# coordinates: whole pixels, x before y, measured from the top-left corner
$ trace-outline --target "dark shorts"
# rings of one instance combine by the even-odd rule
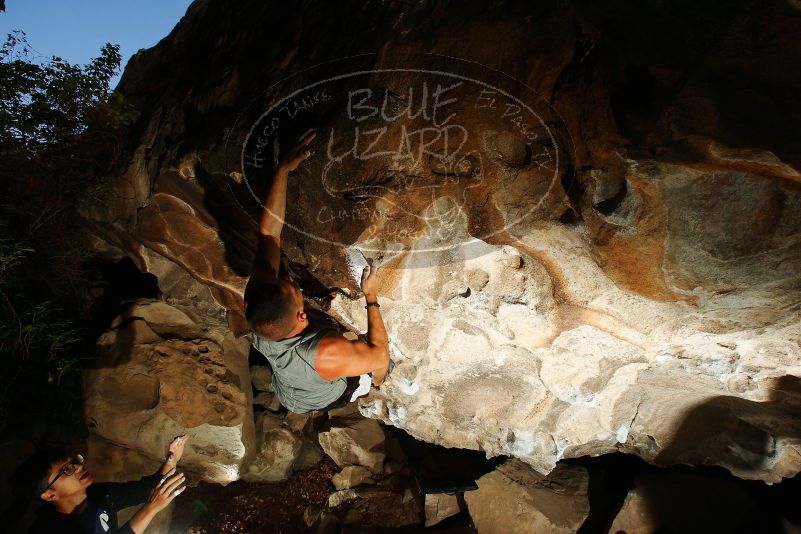
[[[327,411],[333,409],[342,407],[348,404],[352,394],[357,388],[361,377],[357,376],[355,377],[346,377],[347,385],[345,390],[339,398],[327,406],[318,411]]]

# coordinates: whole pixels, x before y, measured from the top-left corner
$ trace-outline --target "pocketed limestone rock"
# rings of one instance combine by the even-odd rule
[[[237,342],[214,335],[217,340],[200,337],[189,340],[184,338],[204,330],[196,324],[187,320],[188,316],[164,303],[145,302],[135,305],[116,322],[118,326],[104,333],[98,340],[96,361],[84,371],[84,394],[87,425],[92,433],[109,442],[128,448],[153,461],[163,461],[167,446],[174,437],[188,432],[190,438],[181,463],[185,470],[205,480],[224,483],[238,479],[243,461],[254,445],[252,408],[249,389],[247,366],[237,365],[242,356]]]
[[[694,305],[685,299],[657,300],[657,285],[634,287],[625,284],[647,282],[643,277],[626,282],[593,262],[588,245],[565,228],[554,226],[519,241],[514,247],[472,243],[474,256],[461,264],[450,264],[447,270],[419,265],[411,256],[397,264],[392,285],[405,291],[382,299],[382,310],[390,335],[390,349],[397,366],[388,382],[359,403],[361,414],[404,429],[417,438],[447,446],[483,450],[489,456],[514,455],[545,474],[561,459],[620,451],[634,454],[661,466],[679,463],[722,465],[740,477],[778,481],[801,470],[801,424],[793,415],[798,395],[787,395],[801,375],[801,329],[796,310],[784,315],[767,302],[773,297],[791,308],[799,295],[788,278],[779,284],[788,290],[773,294],[763,272],[740,257],[709,277],[741,284],[724,272],[733,262],[742,262],[739,276],[750,277],[749,290],[739,295],[710,288]],[[361,304],[336,296],[330,310],[354,330],[367,328]],[[479,290],[444,301],[437,299],[448,278],[475,278],[478,271],[489,277],[470,283]],[[700,246],[700,239],[676,236],[684,248]],[[786,251],[776,249],[770,253],[786,259]]]

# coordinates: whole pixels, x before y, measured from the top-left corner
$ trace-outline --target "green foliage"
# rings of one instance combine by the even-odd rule
[[[108,83],[117,71],[121,59],[118,45],[105,44],[98,57],[82,67],[70,64],[57,57],[44,61],[37,60],[22,31],[10,33],[0,52],[0,212],[14,229],[22,232],[22,241],[45,239],[55,231],[62,233],[73,230],[75,204],[83,192],[98,185],[123,152],[125,130],[137,119],[137,113],[121,94],[109,92]],[[36,250],[52,250],[61,246],[63,240],[60,236],[57,242],[35,243]]]
[[[105,44],[99,55],[84,66],[73,65],[58,57],[38,63],[23,31],[16,31],[9,34],[0,52],[0,143],[9,150],[24,150],[29,156],[55,144],[71,143],[90,126],[114,129],[131,123],[136,117],[134,110],[124,102],[121,95],[109,95],[108,84],[117,71],[121,60],[119,45]]]
[[[76,323],[48,300],[39,300],[38,289],[30,285],[32,281],[25,273],[26,261],[34,251],[23,243],[12,241],[5,228],[0,228],[0,352],[3,356],[0,362],[0,425],[5,423],[12,405],[32,402],[35,406],[48,399],[56,392],[51,390],[69,382],[76,384],[79,379],[77,354],[71,350],[80,337],[80,330]],[[76,392],[62,391],[57,403],[46,403],[55,407],[54,414],[62,418],[75,420],[74,406],[80,399]]]
[[[14,242],[8,237],[0,235],[0,286],[4,285],[4,281],[8,278],[9,271],[21,263],[26,254],[34,251],[30,248],[21,243]]]
[[[45,410],[52,420],[70,425],[81,421],[79,356],[86,336],[82,272],[86,246],[81,237],[87,233],[75,206],[87,190],[95,187],[113,167],[123,148],[126,129],[138,115],[119,93],[110,93],[109,83],[120,67],[119,45],[105,44],[97,57],[84,66],[73,65],[56,56],[42,62],[21,31],[10,33],[0,52],[0,428],[6,424],[9,416],[34,409]]]

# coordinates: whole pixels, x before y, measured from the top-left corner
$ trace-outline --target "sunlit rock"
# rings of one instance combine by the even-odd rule
[[[338,466],[342,467],[354,465],[363,466],[374,472],[380,471],[386,456],[382,449],[385,437],[378,422],[372,419],[359,418],[353,421],[347,426],[337,426],[318,434],[319,443],[327,455],[331,457]]]
[[[117,174],[108,177],[103,194],[82,200],[82,210],[100,238],[158,276],[161,289],[209,314],[222,314],[234,335],[244,333],[242,293],[254,256],[257,224],[274,159],[310,127],[318,128],[312,155],[289,180],[282,246],[287,264],[300,274],[308,295],[353,331],[364,332],[367,322],[357,283],[367,259],[382,267],[381,306],[397,368],[388,382],[360,404],[362,412],[429,442],[516,457],[545,474],[561,459],[623,451],[657,464],[722,465],[739,477],[776,481],[801,471],[801,426],[798,417],[801,364],[801,163],[796,145],[798,85],[787,77],[787,66],[798,64],[797,39],[784,25],[786,5],[770,2],[757,15],[710,4],[699,15],[678,20],[669,8],[618,11],[621,30],[608,31],[604,12],[580,3],[509,7],[493,1],[481,13],[467,8],[446,14],[425,2],[413,8],[378,3],[352,22],[361,49],[382,52],[354,57],[350,39],[327,39],[329,22],[342,14],[332,2],[304,16],[303,35],[288,33],[282,15],[289,4],[263,3],[232,12],[221,2],[197,1],[170,37],[131,58],[118,88],[141,112]],[[139,389],[121,404],[139,414],[154,409],[157,374],[145,366],[142,377],[124,376]],[[684,68],[701,51],[712,54],[699,69]],[[773,36],[762,48],[752,46],[756,34]],[[109,381],[90,390],[113,391],[118,385]],[[468,62],[452,57],[455,44]],[[269,130],[275,115],[281,128]]]

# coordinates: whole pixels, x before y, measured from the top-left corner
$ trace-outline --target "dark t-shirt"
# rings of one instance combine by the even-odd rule
[[[91,485],[87,490],[87,498],[84,504],[70,514],[62,514],[47,504],[43,505],[38,512],[36,520],[29,530],[30,534],[37,533],[103,534],[108,532],[133,534],[132,529],[126,524],[118,528],[117,521],[117,513],[124,508],[145,502],[161,477],[160,470],[152,475],[144,477],[140,480],[122,483],[100,483]]]

